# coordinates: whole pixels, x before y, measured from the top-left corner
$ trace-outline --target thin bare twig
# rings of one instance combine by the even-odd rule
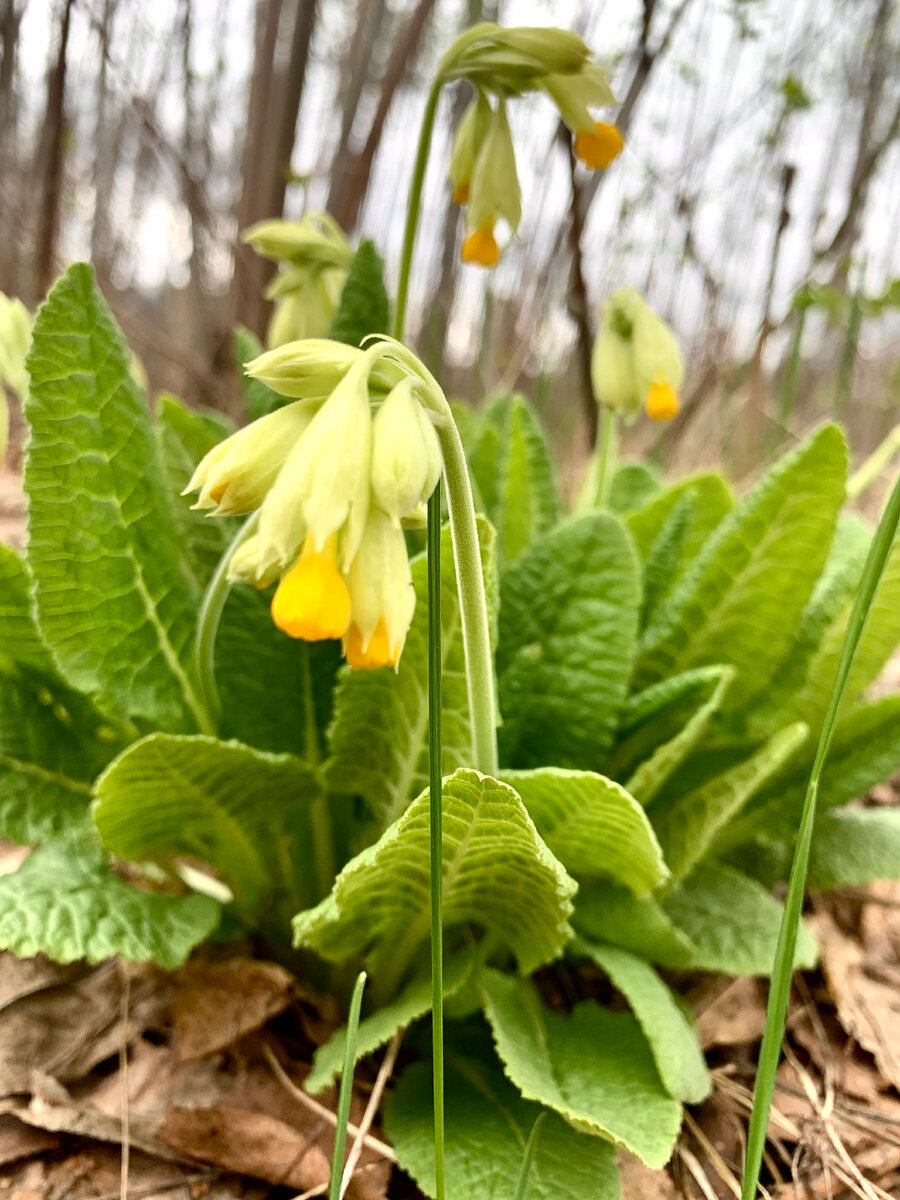
[[[383,1059],[359,1127],[359,1131],[348,1156],[341,1182],[339,1196],[342,1200],[363,1150],[364,1140],[370,1129],[378,1110],[384,1090],[393,1070],[405,1030],[401,1028],[394,1036]]]

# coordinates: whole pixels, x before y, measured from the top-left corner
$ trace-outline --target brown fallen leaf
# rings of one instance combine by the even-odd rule
[[[65,983],[88,973],[89,969],[83,962],[64,965],[55,963],[42,954],[30,959],[20,959],[9,951],[0,952],[0,1010],[22,998]]]
[[[58,1148],[60,1141],[58,1137],[46,1131],[30,1127],[11,1114],[0,1115],[0,1167],[4,1167],[13,1162]]]
[[[622,1200],[677,1200],[677,1193],[671,1177],[665,1170],[652,1170],[644,1165],[639,1159],[624,1151],[618,1151],[616,1160],[620,1175],[622,1194]]]
[[[707,1049],[716,1046],[729,1046],[755,1042],[761,1038],[765,1024],[765,996],[757,980],[747,977],[742,977],[729,981],[723,990],[698,1010],[698,1027],[702,1048]]]
[[[184,1060],[199,1058],[228,1047],[286,1009],[291,1001],[295,986],[294,976],[276,964],[240,958],[217,963],[191,962],[177,974],[174,1001],[175,1044],[179,1057]]]

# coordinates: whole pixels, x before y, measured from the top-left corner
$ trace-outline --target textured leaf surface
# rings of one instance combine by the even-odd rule
[[[308,826],[310,808],[321,794],[314,772],[304,763],[287,755],[267,755],[235,742],[220,742],[213,738],[153,734],[130,747],[114,761],[97,782],[94,818],[105,846],[120,859],[168,861],[176,855],[191,856],[216,868],[245,912],[258,910],[281,876],[297,884],[303,895],[303,878],[309,875],[310,841]]]
[[[29,559],[35,578],[41,629],[68,684],[94,696],[113,712],[148,718],[166,728],[202,727],[207,718],[183,664],[193,631],[193,595],[179,567],[175,518],[144,399],[129,372],[129,354],[86,265],[78,263],[58,281],[36,319],[28,364],[32,383],[26,413],[32,429],[24,478],[29,496]]]
[[[358,1027],[356,1043],[356,1061],[388,1043],[396,1033],[431,1011],[432,1003],[432,985],[430,970],[409,982],[392,1002],[362,1020]],[[303,1084],[307,1092],[315,1094],[327,1088],[342,1071],[346,1040],[346,1026],[336,1032],[315,1052],[312,1069]],[[475,959],[474,948],[468,948],[451,956],[444,962],[444,999],[454,996],[469,978]]]
[[[612,1145],[602,1139],[578,1132],[559,1117],[524,1099],[504,1076],[483,1024],[471,1022],[457,1030],[448,1029],[445,1081],[446,1144],[445,1148],[446,1200],[510,1200],[521,1169],[525,1147],[536,1118],[545,1113],[536,1140],[525,1200],[620,1200],[621,1194]],[[432,1084],[430,1066],[422,1061],[404,1071],[386,1110],[386,1128],[401,1166],[428,1196],[435,1196]]]
[[[497,531],[498,562],[502,570],[510,565],[559,519],[559,503],[552,460],[544,432],[536,416],[522,395],[499,395],[489,403],[482,413],[477,438],[469,456],[470,467],[487,515]]]
[[[574,954],[586,956],[606,973],[616,988],[624,995],[640,1025],[651,1049],[660,1077],[670,1095],[685,1103],[699,1104],[710,1094],[711,1083],[694,1022],[681,1002],[646,961],[618,948],[577,939],[570,948]]]
[[[641,558],[645,561],[649,558],[653,547],[671,513],[685,495],[695,501],[694,533],[685,542],[686,559],[692,547],[695,555],[705,540],[733,507],[734,501],[727,481],[719,473],[704,473],[683,479],[659,494],[637,511],[628,515],[627,524]]]
[[[669,1160],[681,1122],[681,1106],[666,1093],[640,1026],[631,1015],[611,1013],[590,1000],[579,1004],[568,1014],[555,1013],[544,1005],[534,984],[487,969],[480,976],[486,1015],[507,1074],[525,1098],[547,1105],[577,1127],[612,1140],[637,1154],[648,1166],[661,1167]]]
[[[738,672],[726,699],[726,706],[734,711],[763,689],[786,654],[827,555],[844,492],[846,453],[843,436],[837,426],[826,426],[775,465],[751,493],[717,527],[675,591],[657,623],[646,630],[637,679],[643,686],[672,672],[706,664],[733,664]]]
[[[626,790],[609,779],[591,772],[551,768],[541,768],[531,771],[503,771],[501,777],[519,793],[539,833],[552,852],[575,878],[591,879],[606,876],[624,884],[638,895],[645,895],[669,877],[654,832],[643,810]]]
[[[503,577],[501,585],[500,640],[497,658],[500,704],[504,722],[500,729],[501,759],[516,767],[551,765],[595,770],[611,740],[633,668],[640,589],[636,556],[620,521],[608,514],[590,514],[561,523],[530,550]]]
[[[219,905],[206,896],[174,897],[132,888],[110,870],[99,847],[67,838],[54,840],[33,851],[18,872],[0,878],[0,946],[25,959],[42,952],[59,963],[83,959],[94,964],[116,954],[129,961],[152,961],[171,970],[183,964],[193,948],[212,933],[219,919]]]
[[[461,768],[443,782],[443,863],[445,928],[471,923],[491,932],[514,953],[521,971],[528,972],[557,956],[572,933],[568,921],[575,884],[541,840],[520,798],[512,788],[477,772]],[[359,953],[373,960],[373,974],[381,964],[394,965],[409,962],[429,933],[429,797],[424,792],[379,840],[348,863],[338,877],[331,895],[315,908],[294,918],[295,945],[308,947],[333,962]]]
[[[573,921],[578,932],[591,940],[619,947],[665,967],[678,968],[687,966],[697,951],[683,931],[679,930],[654,897],[639,898],[622,886],[609,883],[593,883],[579,889]]]
[[[324,770],[330,791],[360,795],[384,828],[396,819],[428,782],[427,609],[427,566],[424,553],[413,560],[412,569],[417,601],[415,614],[397,673],[390,670],[342,672],[336,693],[334,721],[329,732],[330,756]],[[441,557],[441,592],[443,691],[442,739],[444,774],[472,763],[471,730],[459,609],[450,530],[442,530]],[[479,521],[479,537],[490,599],[494,570],[493,531],[485,521]]]
[[[645,507],[651,501],[662,492],[663,488],[658,472],[646,463],[637,461],[622,463],[616,468],[611,484],[608,505],[610,510],[620,515],[624,515]]]
[[[652,714],[628,731],[615,748],[608,769],[618,776],[626,776],[626,788],[641,805],[648,805],[705,734],[715,713],[720,709],[725,694],[733,678],[733,667],[706,667],[672,677],[640,694],[629,708],[626,719],[630,722],[644,709]]]
[[[730,770],[718,775],[687,794],[676,799],[654,819],[654,826],[674,882],[682,881],[708,853],[721,832],[740,811],[752,794],[783,765],[806,740],[807,727],[797,723],[777,733],[756,753]]]
[[[199,591],[205,588],[219,560],[236,532],[238,522],[230,519],[212,518],[207,512],[195,511],[191,507],[196,497],[182,495],[197,465],[206,453],[232,432],[234,427],[216,412],[192,410],[175,396],[163,393],[158,400],[156,430],[162,464],[170,490],[179,533],[179,544],[183,550],[182,566],[186,576]]]
[[[822,890],[841,885],[862,886],[874,880],[895,880],[900,878],[900,808],[874,807],[834,811],[817,817],[811,852],[810,885]]]
[[[49,651],[35,624],[29,593],[29,577],[26,565],[16,552],[7,546],[0,544],[0,662],[4,659],[11,664],[18,664],[48,676],[56,674]]]
[[[384,281],[384,264],[372,241],[364,240],[360,244],[351,263],[341,295],[339,305],[328,333],[329,338],[354,346],[359,347],[368,334],[388,332],[389,304]]]
[[[850,711],[839,720],[818,792],[819,814],[863,796],[876,784],[891,777],[900,767],[900,696],[888,696]],[[742,816],[724,831],[719,842],[721,847],[733,847],[761,836],[770,842],[795,839],[816,745],[808,742],[806,747],[753,798]]]
[[[679,889],[666,899],[665,910],[680,929],[684,931],[697,948],[690,966],[698,970],[719,971],[734,975],[769,975],[773,967],[783,907],[761,885],[733,868],[714,863],[701,864]],[[801,923],[798,934],[795,967],[807,969],[815,965],[817,954],[816,942],[806,925]]]

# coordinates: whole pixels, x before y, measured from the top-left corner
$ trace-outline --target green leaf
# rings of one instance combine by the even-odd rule
[[[718,525],[676,589],[659,620],[646,630],[637,678],[640,686],[690,666],[733,663],[738,672],[725,700],[726,706],[734,712],[764,690],[793,641],[798,623],[826,559],[844,492],[846,452],[842,431],[829,424],[815,433],[804,443],[776,464],[754,490]]]
[[[668,873],[651,825],[643,810],[626,790],[611,780],[595,773],[550,767],[527,771],[503,771],[500,778],[515,789],[521,797],[539,833],[552,852],[576,879],[590,879],[606,876],[624,884],[637,895],[645,895],[667,880]]]
[[[248,414],[251,420],[255,420],[272,412],[289,402],[289,398],[281,395],[264,383],[245,374],[242,367],[262,354],[264,348],[255,334],[244,326],[239,325],[234,328],[234,349]]]
[[[818,793],[818,814],[865,795],[874,785],[892,776],[900,767],[900,696],[889,696],[849,711],[839,720]],[[730,848],[761,837],[770,842],[793,841],[796,835],[816,745],[807,744],[807,748],[754,797],[741,817],[725,830],[719,840],[720,849]]]
[[[430,970],[416,976],[391,1002],[360,1022],[356,1040],[356,1062],[390,1041],[396,1033],[431,1011],[432,1005],[432,983]],[[312,1069],[304,1082],[304,1089],[311,1094],[316,1094],[328,1088],[342,1070],[346,1037],[346,1026],[335,1032],[314,1054]],[[475,960],[474,947],[469,947],[445,959],[443,980],[445,999],[454,996],[469,979]]]
[[[386,670],[352,672],[346,669],[340,674],[335,699],[335,716],[329,732],[330,756],[324,768],[329,790],[361,796],[383,829],[393,822],[428,782],[427,607],[427,565],[424,553],[411,562],[417,602],[414,617],[397,672]],[[444,774],[472,763],[471,732],[460,617],[450,527],[442,529],[441,556],[441,592],[443,696],[442,749]],[[494,541],[492,528],[483,520],[478,523],[482,558],[490,601],[494,571]]]
[[[665,911],[694,944],[696,951],[690,965],[693,969],[737,975],[770,975],[773,968],[783,908],[765,888],[736,869],[716,863],[702,863],[681,886],[665,900]],[[817,947],[814,937],[802,922],[799,928],[795,966],[804,969],[813,967],[817,959]]]
[[[810,870],[810,886],[823,890],[841,885],[862,886],[874,880],[895,880],[900,878],[900,809],[889,807],[847,809],[821,814],[817,819],[812,842]]]
[[[208,513],[191,509],[195,497],[182,495],[197,465],[207,452],[235,430],[233,425],[217,412],[192,410],[175,396],[165,393],[158,398],[156,433],[162,465],[168,482],[179,530],[179,545],[182,549],[182,570],[198,590],[204,589],[236,531],[236,521],[210,517]]]
[[[619,515],[626,515],[644,507],[663,491],[659,473],[649,464],[638,461],[622,463],[617,466],[611,483],[608,506],[611,511]]]
[[[636,556],[620,520],[608,514],[594,513],[564,522],[544,537],[504,575],[501,583],[500,638],[497,660],[500,706],[504,721],[500,729],[501,759],[516,767],[551,765],[595,769],[611,741],[633,668],[640,589]]]
[[[664,1167],[672,1152],[681,1122],[681,1106],[665,1092],[646,1040],[637,1021],[629,1014],[613,1014],[590,1000],[579,1004],[567,1015],[546,1008],[534,984],[486,968],[479,977],[485,1009],[506,1074],[526,1098],[546,1105],[578,1128],[609,1139],[637,1154],[649,1167]]]
[[[353,258],[342,292],[338,308],[328,333],[328,337],[358,348],[368,334],[387,332],[389,319],[389,303],[384,281],[384,264],[372,241],[366,240],[361,242]]]
[[[559,501],[555,481],[553,463],[542,426],[525,398],[518,393],[496,396],[482,412],[477,437],[468,457],[471,471],[487,515],[497,531],[499,564],[502,570],[512,564],[544,533],[555,525],[559,518]]]
[[[250,915],[260,911],[280,881],[287,881],[304,894],[304,878],[309,876],[311,856],[310,810],[322,794],[315,774],[306,764],[290,756],[265,754],[234,742],[221,742],[209,737],[154,734],[132,745],[109,766],[96,783],[95,821],[106,849],[122,859],[168,863],[173,857],[188,856],[213,866],[231,889],[239,908]]]
[[[271,592],[262,592],[245,585],[235,585],[229,593],[218,628],[215,651],[216,680],[224,709],[220,732],[223,738],[235,738],[264,751],[294,753],[315,765],[324,752],[324,735],[330,716],[330,693],[340,660],[340,648],[337,642],[309,643],[288,637],[275,626],[270,613]]]
[[[695,501],[693,530],[691,537],[685,541],[685,558],[693,547],[694,554],[733,507],[733,497],[727,481],[719,473],[706,473],[687,477],[661,493],[637,511],[629,514],[626,522],[642,560],[647,560],[672,511],[687,494]]]
[[[598,882],[579,888],[573,922],[578,932],[589,938],[627,950],[662,966],[673,968],[686,967],[697,951],[687,936],[675,926],[654,897],[638,898],[621,885]]]
[[[36,626],[29,591],[30,580],[27,565],[12,548],[0,544],[0,659],[29,668],[46,676],[55,676],[56,672],[48,649]]]
[[[59,280],[37,315],[28,362],[31,384],[26,413],[32,427],[24,479],[29,496],[29,560],[34,576],[41,629],[68,684],[92,695],[113,713],[148,718],[164,728],[207,727],[208,717],[184,666],[193,630],[194,596],[180,569],[175,518],[144,399],[131,376],[129,354],[86,264],[76,264]]]
[[[471,770],[459,769],[444,782],[443,905],[445,930],[468,923],[484,928],[512,951],[522,972],[529,972],[558,956],[572,932],[568,922],[576,885],[542,842],[519,796],[509,786]],[[399,983],[416,952],[429,935],[429,796],[424,792],[378,840],[347,864],[338,877],[329,898],[294,919],[295,945],[313,949],[327,960],[340,962],[354,954],[373,962],[372,971],[384,989],[383,974]]]
[[[696,511],[697,499],[689,492],[681,497],[669,514],[658,536],[654,542],[644,567],[644,598],[641,617],[642,628],[653,624],[665,607],[687,561],[685,546]]]
[[[670,1095],[685,1103],[698,1104],[708,1097],[711,1089],[711,1083],[693,1019],[680,1000],[666,985],[652,967],[640,958],[618,948],[576,939],[570,947],[572,954],[586,956],[608,975],[613,984],[625,997],[640,1025],[651,1049],[660,1077]]]
[[[626,733],[616,746],[605,768],[616,777],[627,779],[626,788],[641,805],[649,805],[662,787],[698,744],[706,732],[734,676],[733,668],[714,666],[694,670],[667,679],[632,698],[625,712],[620,730]]]
[[[783,766],[806,739],[808,732],[806,725],[799,723],[777,733],[754,754],[730,770],[715,776],[688,793],[673,800],[658,816],[654,815],[654,826],[674,883],[684,880],[710,851],[720,833],[739,812],[753,794]]]
[[[448,1028],[445,1062],[445,1200],[509,1200],[520,1171],[526,1143],[538,1115],[545,1114],[534,1147],[525,1200],[620,1200],[621,1194],[612,1145],[602,1139],[578,1132],[561,1118],[523,1099],[503,1074],[486,1029],[480,1021]],[[427,1196],[435,1197],[432,1079],[430,1065],[422,1061],[406,1069],[398,1081],[385,1113],[386,1130],[397,1153],[399,1164]]]
[[[182,965],[193,948],[212,933],[219,919],[219,905],[207,896],[176,897],[140,890],[124,882],[109,868],[99,846],[70,838],[52,840],[32,852],[17,872],[0,878],[0,946],[26,959],[42,952],[59,963],[84,959],[93,964],[115,955],[129,961],[151,961],[170,970]]]

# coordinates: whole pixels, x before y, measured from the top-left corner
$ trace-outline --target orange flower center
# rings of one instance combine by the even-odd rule
[[[577,134],[574,145],[575,155],[591,169],[606,169],[622,151],[624,144],[623,138],[616,126],[602,122],[597,122],[593,131],[582,131]]]
[[[654,382],[648,389],[645,401],[647,415],[654,421],[666,421],[675,417],[679,411],[680,407],[679,399],[675,390],[668,383]]]
[[[336,552],[337,537],[333,534],[321,551],[314,550],[312,538],[308,535],[299,561],[282,578],[273,598],[271,609],[274,623],[290,637],[313,641],[343,638],[349,625],[351,601],[348,589],[337,567]]]
[[[453,189],[452,195],[452,199],[455,204],[462,206],[468,204],[470,195],[470,183],[467,181],[459,184]]]
[[[363,650],[363,636],[356,622],[350,625],[345,644],[345,653],[348,664],[353,669],[370,669],[395,665],[397,658],[390,645],[388,631],[383,616],[378,622],[367,647]]]
[[[490,268],[495,267],[499,260],[499,250],[494,235],[492,225],[487,225],[476,230],[464,240],[461,250],[461,258],[463,262],[476,264]]]

